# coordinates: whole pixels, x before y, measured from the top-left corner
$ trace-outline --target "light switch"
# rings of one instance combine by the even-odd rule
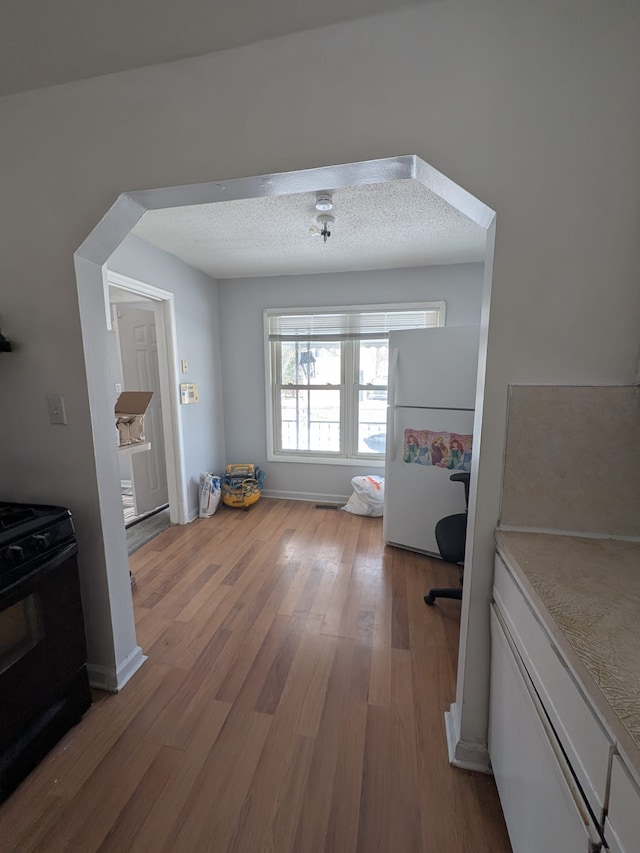
[[[48,395],[48,406],[50,422],[52,424],[66,425],[67,423],[65,408],[64,399],[61,395]]]
[[[186,359],[182,359],[181,362],[181,370],[182,374],[186,375],[188,372],[188,362]]]

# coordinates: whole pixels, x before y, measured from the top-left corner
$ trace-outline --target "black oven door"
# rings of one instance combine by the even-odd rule
[[[2,758],[14,750],[27,731],[42,728],[69,691],[69,686],[82,670],[86,703],[79,715],[88,707],[90,699],[85,670],[86,650],[84,627],[76,559],[77,546],[72,543],[42,557],[30,567],[27,575],[0,592],[0,767],[3,763]]]

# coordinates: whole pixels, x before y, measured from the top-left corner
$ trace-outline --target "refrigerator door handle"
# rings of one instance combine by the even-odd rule
[[[388,406],[387,411],[387,433],[386,446],[391,448],[391,462],[395,462],[397,453],[396,451],[395,434],[395,427],[396,411],[395,406]]]
[[[396,380],[399,357],[399,351],[398,347],[394,347],[391,351],[389,365],[389,374],[388,397],[388,405],[392,407],[396,405]]]

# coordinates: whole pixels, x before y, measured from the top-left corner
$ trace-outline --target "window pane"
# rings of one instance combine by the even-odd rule
[[[339,385],[341,381],[341,344],[337,342],[287,342],[281,342],[281,377],[280,384],[307,385],[321,385],[326,384]]]
[[[307,391],[283,389],[280,396],[281,410],[281,450],[287,450],[340,452],[340,390],[330,390],[316,389]]]
[[[359,384],[387,385],[388,377],[388,341],[384,340],[372,341],[359,341]]]
[[[384,454],[386,442],[386,391],[360,391],[358,405],[358,453],[375,453]]]

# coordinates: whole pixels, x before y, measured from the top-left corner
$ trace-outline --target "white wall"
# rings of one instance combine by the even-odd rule
[[[225,429],[228,461],[257,461],[266,473],[265,490],[280,497],[294,496],[320,500],[346,499],[351,492],[350,478],[367,472],[366,468],[355,466],[319,465],[285,462],[267,462],[263,314],[263,308],[324,306],[444,300],[446,304],[446,320],[449,325],[479,324],[482,297],[483,263],[420,268],[314,275],[219,280]],[[384,473],[368,465],[376,473]]]
[[[93,658],[109,666],[125,657],[132,640],[111,630],[111,610],[126,606],[125,592],[110,598],[96,474],[72,254],[122,191],[270,173],[414,152],[498,212],[478,495],[474,580],[466,585],[462,643],[467,655],[460,670],[467,676],[461,729],[465,740],[483,742],[486,726],[492,526],[497,520],[508,382],[623,384],[633,380],[638,360],[640,225],[637,191],[640,184],[640,17],[637,4],[622,0],[545,0],[519,4],[506,0],[443,0],[387,15],[259,43],[223,53],[1,98],[2,149],[0,207],[0,316],[3,332],[17,344],[16,353],[0,355],[1,428],[0,496],[7,498],[61,502],[74,510],[81,541],[81,569],[90,600],[89,616]],[[66,427],[48,425],[46,393],[64,394],[69,422]],[[87,307],[100,311],[98,299],[87,299]]]
[[[176,319],[176,335],[179,359],[188,361],[189,373],[180,380],[199,384],[200,403],[180,407],[180,411],[188,488],[188,508],[191,519],[197,516],[199,475],[203,471],[219,471],[225,461],[219,328],[218,293],[217,283],[208,276],[134,235],[129,235],[108,261],[108,269],[155,286],[174,294]]]

